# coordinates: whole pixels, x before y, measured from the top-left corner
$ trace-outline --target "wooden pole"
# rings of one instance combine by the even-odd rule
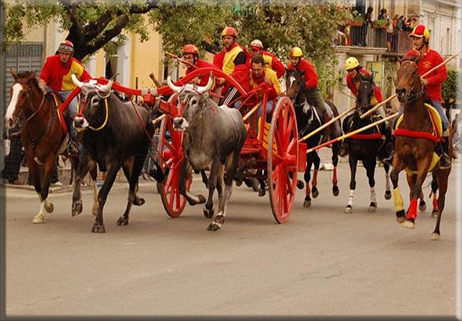
[[[244,122],[245,121],[262,105],[262,102],[259,102],[256,106],[251,109],[243,118]]]
[[[331,124],[337,120],[355,109],[355,107],[352,107],[350,108],[344,112],[333,118],[329,121],[318,128],[309,133],[303,137],[299,139],[299,143],[302,142],[310,137],[314,135]]]
[[[437,69],[445,65],[461,53],[462,53],[462,50],[460,50],[460,51],[453,55],[448,58],[444,61],[438,65],[434,67],[425,73],[421,76],[419,77],[421,78],[425,77]],[[398,95],[394,94],[374,107],[364,114],[359,117],[362,119],[374,111],[388,101],[397,96]]]
[[[342,140],[359,133],[365,130],[375,126],[395,117],[398,115],[398,112],[395,113],[387,117],[356,130],[334,139],[322,144],[307,150],[307,154],[318,149],[322,148]]]
[[[361,119],[363,119],[376,110],[380,107],[385,104],[389,101],[397,96],[397,94],[394,94],[383,101],[377,104],[365,113],[360,116]]]
[[[173,58],[186,65],[195,69],[197,69],[197,66],[194,65],[178,57],[178,56],[167,51],[165,51],[166,54],[171,56]]]
[[[153,73],[150,73],[149,76],[154,83],[157,87],[161,87],[161,85],[155,77]]]
[[[155,124],[163,120],[166,116],[166,114],[164,114],[160,116],[153,120],[152,121],[153,124]]]

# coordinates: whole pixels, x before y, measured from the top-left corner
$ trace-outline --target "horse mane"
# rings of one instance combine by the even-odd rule
[[[419,53],[418,55],[406,56],[402,57],[399,61],[400,64],[406,61],[411,61],[416,63],[417,64],[418,64],[421,58],[421,56]]]
[[[24,79],[28,79],[35,87],[39,89],[38,85],[38,81],[36,77],[31,78],[32,75],[37,73],[35,72],[37,71],[23,71],[18,73],[17,74],[18,78]]]

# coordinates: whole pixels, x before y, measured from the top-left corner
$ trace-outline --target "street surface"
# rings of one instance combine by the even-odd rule
[[[153,182],[141,180],[139,195],[145,198],[146,204],[132,208],[129,225],[120,227],[115,224],[125,209],[127,197],[127,184],[117,182],[109,195],[104,214],[106,234],[91,233],[94,218],[91,214],[92,192],[88,187],[83,192],[84,212],[76,217],[71,217],[71,193],[66,189],[52,193],[49,198],[55,204],[55,212],[46,215],[45,224],[35,225],[31,222],[40,207],[35,191],[8,187],[6,191],[6,270],[5,303],[7,316],[450,316],[460,316],[460,187],[460,161],[456,162],[450,177],[450,186],[441,226],[442,241],[429,240],[436,220],[431,218],[430,181],[426,181],[425,192],[428,209],[417,217],[416,230],[406,230],[396,222],[393,201],[384,199],[385,183],[383,167],[376,169],[378,210],[374,213],[368,213],[369,189],[364,168],[358,167],[354,213],[344,214],[349,194],[349,168],[345,158],[339,165],[340,195],[334,198],[331,191],[331,171],[319,171],[319,195],[308,209],[302,207],[304,192],[299,189],[289,222],[283,225],[276,224],[271,212],[268,194],[262,198],[244,185],[234,188],[223,229],[217,232],[206,231],[209,221],[202,216],[202,205],[188,206],[179,218],[171,219],[166,215]],[[408,190],[403,171],[400,179],[405,206],[409,205]],[[199,181],[195,181],[191,190],[207,192]]]

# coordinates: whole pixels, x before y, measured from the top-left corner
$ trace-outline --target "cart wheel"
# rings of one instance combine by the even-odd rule
[[[268,166],[269,194],[273,215],[276,221],[281,224],[286,222],[289,218],[292,206],[294,202],[297,182],[298,146],[298,135],[295,111],[291,100],[287,97],[283,97],[278,100],[272,119],[268,144]]]
[[[163,205],[168,215],[173,218],[178,217],[182,212],[186,204],[186,198],[180,194],[179,187],[179,172],[184,159],[182,147],[183,132],[174,130],[172,120],[169,116],[162,120],[159,136],[159,144],[158,149],[162,156],[159,163],[163,170],[167,175],[166,180],[162,183],[157,182],[157,188],[161,196]],[[187,190],[189,191],[192,181],[192,176],[190,176],[186,183]]]

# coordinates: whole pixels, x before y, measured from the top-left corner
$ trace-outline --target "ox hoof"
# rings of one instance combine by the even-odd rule
[[[433,232],[431,236],[431,240],[434,241],[439,241],[440,239],[440,234],[438,233]]]
[[[432,219],[433,218],[437,218],[439,211],[437,209],[433,209],[432,213],[431,214]]]
[[[259,193],[258,195],[261,197],[265,196],[266,194],[266,193],[265,189],[261,189],[260,188]]]
[[[311,200],[309,200],[305,199],[303,205],[303,207],[307,208],[311,207]]]
[[[405,220],[401,225],[405,228],[408,229],[415,229],[415,224],[414,220],[410,219]]]
[[[127,217],[121,216],[117,221],[117,225],[120,226],[125,226],[129,224],[129,221]]]
[[[212,222],[212,224],[211,222],[207,228],[207,231],[216,231],[220,229],[221,229],[220,225],[214,222]]]
[[[371,202],[368,209],[368,212],[375,212],[377,208],[377,204],[375,202]]]
[[[200,194],[197,196],[199,200],[198,204],[202,204],[206,202],[206,198],[202,195]]]
[[[54,204],[52,202],[46,201],[45,202],[45,209],[48,213],[52,213],[54,210]]]
[[[334,186],[333,187],[333,191],[332,189],[333,193],[334,196],[338,196],[339,194],[339,189],[337,185],[336,185]]]
[[[312,196],[313,198],[317,198],[319,196],[319,192],[317,188],[315,187],[313,187],[312,190]]]
[[[214,213],[214,207],[211,209],[210,210],[205,207],[204,206],[203,213],[205,217],[205,218],[209,219],[213,217]]]
[[[302,182],[304,181],[298,180],[297,183],[297,185],[296,185],[298,189],[302,190],[305,186],[306,185]]]
[[[83,205],[81,200],[73,203],[72,210],[72,216],[74,216],[78,215],[82,212],[83,208]]]
[[[92,230],[93,233],[106,233],[104,224],[94,223]]]
[[[39,224],[44,223],[44,218],[45,218],[43,214],[40,213],[40,214],[35,215],[33,221],[31,221],[35,224]]]
[[[144,198],[136,197],[135,198],[133,202],[133,205],[140,206],[144,204],[145,202]]]
[[[385,193],[384,197],[386,200],[390,200],[392,196],[390,189],[389,191],[388,189]]]
[[[425,212],[427,208],[426,204],[424,200],[420,200],[419,205],[419,211],[424,212]]]

